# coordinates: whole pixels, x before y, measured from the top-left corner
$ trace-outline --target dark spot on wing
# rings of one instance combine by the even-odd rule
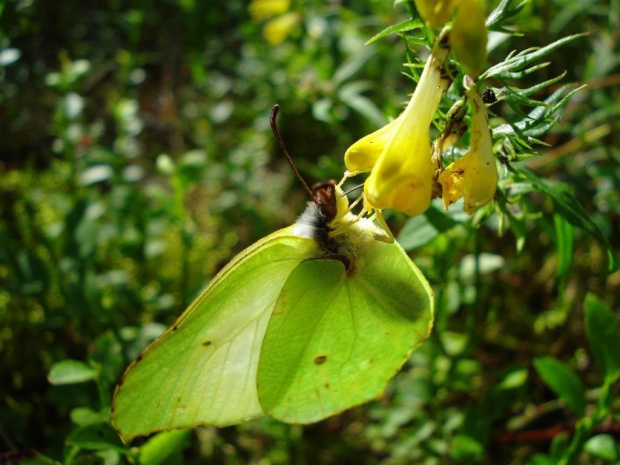
[[[211,346],[212,344],[212,342],[210,341],[206,341],[202,343],[202,346],[207,347]]]
[[[330,387],[329,383],[325,383],[324,386],[326,389],[329,389]]]
[[[136,363],[140,362],[142,359],[142,354],[140,354],[136,359]]]
[[[178,329],[178,325],[174,325],[172,328],[172,331],[176,331]]]
[[[327,356],[323,355],[319,356],[318,356],[314,359],[314,363],[317,365],[321,365],[325,363],[327,359]]]

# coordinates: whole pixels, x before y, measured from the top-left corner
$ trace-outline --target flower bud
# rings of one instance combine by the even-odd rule
[[[462,196],[464,196],[464,210],[471,215],[475,209],[486,204],[492,200],[496,190],[498,179],[497,169],[492,144],[492,138],[486,108],[471,79],[466,75],[465,82],[465,93],[473,107],[471,148],[467,154],[447,167],[440,175],[438,180],[442,187],[444,207],[446,209]]]
[[[415,4],[419,14],[422,18],[431,28],[435,29],[442,26],[451,18],[455,2],[454,0],[415,0]]]
[[[477,78],[486,61],[487,35],[484,12],[479,0],[460,0],[457,13],[450,34],[450,43],[455,56],[465,67],[468,73]]]

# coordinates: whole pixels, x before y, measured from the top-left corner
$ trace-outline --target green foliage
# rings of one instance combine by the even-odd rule
[[[613,384],[620,376],[620,346],[616,343],[620,337],[620,329],[615,315],[606,304],[592,294],[588,294],[585,303],[585,315],[586,333],[590,342],[592,350],[599,367],[605,378],[606,382]]]
[[[555,394],[565,402],[573,411],[577,415],[582,417],[585,413],[585,409],[586,405],[584,389],[579,379],[569,366],[551,356],[537,358],[533,363],[537,371],[546,384],[553,390]]]
[[[380,400],[309,427],[290,426],[264,419],[231,428],[161,433],[125,446],[110,425],[110,400],[121,370],[170,324],[214,274],[239,250],[294,220],[305,200],[269,133],[268,116],[273,103],[281,104],[282,134],[301,171],[309,182],[341,177],[343,152],[351,143],[397,115],[421,70],[420,63],[437,33],[422,26],[412,2],[292,2],[290,9],[299,16],[280,45],[268,45],[261,22],[251,20],[246,2],[147,2],[139,4],[60,2],[0,2],[0,292],[0,461],[18,457],[22,463],[270,463],[577,464],[616,463],[620,454],[614,428],[618,420],[620,282],[618,278],[620,175],[618,85],[620,6],[603,0],[534,2],[502,0],[486,20],[490,35],[488,65],[478,86],[496,94],[488,105],[501,180],[494,202],[469,217],[456,207],[445,213],[438,202],[418,218],[386,215],[399,240],[428,278],[436,296],[436,323],[431,339],[415,352]],[[445,129],[445,116],[462,93],[456,78],[434,121],[437,134]],[[451,150],[459,156],[468,144],[467,131]],[[462,73],[457,61],[450,62],[449,72]]]

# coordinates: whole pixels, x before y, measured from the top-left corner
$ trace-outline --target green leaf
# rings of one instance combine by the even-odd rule
[[[572,260],[574,241],[574,227],[563,217],[555,213],[554,218],[557,251],[558,255],[558,264],[556,274],[559,278],[565,277],[569,269]]]
[[[375,55],[375,51],[373,47],[363,49],[360,53],[355,54],[350,58],[346,59],[335,71],[331,80],[335,87],[338,87],[351,78]]]
[[[562,457],[565,453],[570,444],[571,434],[567,431],[562,431],[554,436],[551,442],[549,449],[549,453],[552,458],[555,459],[555,463],[559,462]]]
[[[405,250],[410,251],[416,249],[425,245],[431,241],[440,234],[445,232],[452,228],[458,224],[449,214],[444,213],[433,206],[432,206],[422,215],[409,218],[400,232],[397,239],[399,243]]]
[[[612,462],[617,460],[619,456],[618,451],[618,446],[613,436],[606,434],[602,434],[591,437],[584,445],[584,450],[593,456],[600,459]]]
[[[488,17],[486,21],[486,26],[489,31],[498,31],[507,32],[516,35],[518,34],[512,31],[502,28],[504,22],[508,19],[518,14],[530,0],[522,0],[513,7],[512,8],[513,0],[502,0],[496,8]]]
[[[79,426],[85,426],[104,423],[108,419],[109,411],[104,415],[102,412],[97,412],[88,408],[83,407],[79,407],[72,410],[70,414],[71,420],[73,423]]]
[[[547,103],[529,98],[532,95],[558,82],[566,76],[566,71],[555,77],[525,89],[521,89],[509,86],[493,89],[496,97],[496,101],[506,100],[510,103],[536,107],[538,106],[551,107]]]
[[[570,366],[551,356],[537,358],[534,362],[534,366],[540,376],[543,380],[559,398],[563,400],[570,409],[580,417],[584,416],[586,403],[585,398],[585,392],[581,382]]]
[[[572,225],[583,229],[591,235],[607,248],[608,264],[608,272],[611,273],[618,269],[619,264],[612,247],[607,239],[580,202],[575,198],[566,184],[540,178],[529,170],[521,169],[519,172],[527,178],[537,190],[548,196],[552,199],[556,211],[566,219]]]
[[[505,72],[502,77],[507,80],[512,80],[516,81],[521,80],[539,70],[545,68],[551,64],[550,62],[543,62],[522,70],[513,72]]]
[[[508,373],[504,378],[497,386],[497,390],[507,390],[519,388],[525,385],[527,381],[528,377],[528,371],[525,369],[518,369]]]
[[[123,368],[124,362],[121,345],[111,331],[107,331],[100,336],[95,342],[90,354],[90,359],[101,366],[101,377],[111,384],[117,381]]]
[[[382,126],[386,123],[385,118],[377,106],[369,99],[361,94],[370,87],[368,82],[360,81],[355,81],[346,84],[341,87],[338,92],[338,96],[341,101],[367,118],[378,126]]]
[[[556,122],[557,117],[554,117],[555,113],[577,92],[583,88],[583,86],[575,88],[568,92],[565,92],[570,88],[570,84],[561,87],[554,92],[539,106],[530,111],[526,119],[518,122],[514,125],[528,138],[528,142],[544,145],[544,143],[533,138],[541,136],[550,130]]]
[[[424,25],[420,18],[412,18],[390,26],[374,36],[366,42],[366,46],[393,33],[404,32],[423,28]]]
[[[467,345],[469,340],[466,334],[458,333],[447,331],[443,331],[440,335],[440,339],[446,353],[448,355],[452,357],[456,357],[464,353],[467,348]]]
[[[174,430],[176,431],[163,432],[156,435],[150,439],[140,448],[139,457],[139,461],[140,465],[158,465],[166,462],[169,457],[176,452],[180,452],[186,447],[190,433],[190,430]]]
[[[89,167],[82,172],[79,177],[79,181],[82,186],[89,186],[100,182],[107,181],[114,175],[114,171],[112,167],[108,165],[104,164],[98,164]]]
[[[500,79],[509,79],[511,74],[515,72],[520,71],[537,60],[547,55],[562,46],[578,38],[588,35],[588,33],[582,33],[562,38],[542,48],[531,48],[514,55],[509,55],[506,60],[490,68],[480,76],[480,80],[484,80],[492,77]]]
[[[67,444],[90,450],[107,449],[111,449],[116,450],[122,453],[127,453],[128,449],[122,444],[118,436],[112,427],[106,424],[100,424],[98,425],[91,425],[80,428],[70,435],[66,442]]]
[[[461,259],[459,274],[461,280],[465,282],[473,282],[477,272],[481,275],[488,274],[501,269],[505,266],[505,260],[503,256],[489,253],[481,253],[477,255],[473,254],[468,254]]]
[[[563,79],[567,75],[566,70],[564,72],[557,76],[546,81],[544,81],[526,89],[519,89],[514,91],[521,95],[530,96],[558,82]]]
[[[483,445],[475,439],[466,435],[456,435],[452,438],[450,454],[455,460],[471,462],[479,462],[484,456],[485,449]]]
[[[52,366],[48,375],[48,381],[54,385],[59,385],[80,383],[92,380],[96,378],[98,374],[96,369],[82,362],[75,360],[64,360],[57,363]]]
[[[592,294],[587,294],[585,302],[585,323],[586,333],[595,358],[604,376],[614,383],[620,376],[620,329],[615,315],[608,306]]]
[[[543,454],[536,454],[528,463],[528,465],[557,465],[557,461],[552,459],[547,455]]]
[[[540,101],[528,98],[525,93],[518,89],[510,87],[503,87],[505,88],[498,89],[494,91],[496,96],[497,101],[506,100],[512,107],[517,105],[521,105],[535,107],[542,105],[544,105],[544,103]]]

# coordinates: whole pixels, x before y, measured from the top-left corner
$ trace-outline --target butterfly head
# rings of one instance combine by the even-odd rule
[[[338,214],[338,201],[335,181],[331,180],[325,182],[317,183],[312,186],[312,201],[318,208],[321,214],[327,219],[331,221],[335,219]]]
[[[348,212],[348,200],[346,196],[333,180],[314,184],[311,189],[311,199],[306,209],[296,223],[295,228],[296,234],[302,237],[307,237],[317,240],[323,247],[329,240],[329,233],[334,227]]]

